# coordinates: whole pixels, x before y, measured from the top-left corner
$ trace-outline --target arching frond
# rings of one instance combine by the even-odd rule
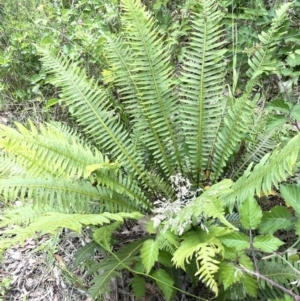
[[[38,47],[38,51],[42,56],[41,60],[49,73],[52,73],[54,77],[52,78],[51,83],[62,88],[62,98],[68,106],[71,113],[76,119],[79,124],[83,126],[84,132],[93,139],[94,143],[107,153],[114,158],[118,158],[125,167],[131,172],[142,178],[143,170],[143,166],[142,159],[134,153],[129,133],[125,131],[123,126],[119,123],[116,115],[113,110],[109,110],[110,103],[107,100],[107,96],[103,90],[97,87],[95,83],[87,79],[84,69],[80,69],[77,64],[68,60],[62,55],[54,55],[50,49],[42,48]],[[150,183],[147,184],[151,187]]]
[[[34,237],[37,232],[43,231],[43,233],[48,233],[53,234],[60,228],[67,228],[74,231],[80,233],[83,227],[83,226],[96,225],[102,226],[104,224],[108,224],[112,221],[116,221],[123,222],[125,218],[138,219],[142,217],[142,215],[136,212],[131,214],[127,213],[122,213],[114,214],[106,212],[101,214],[72,214],[57,212],[46,212],[38,217],[31,223],[24,227],[17,227],[3,231],[3,235],[0,239],[0,252],[6,249],[11,245],[20,242],[22,243],[28,238]],[[11,235],[15,235],[12,238]]]
[[[255,194],[260,195],[261,191],[265,194],[268,195],[272,188],[272,185],[278,186],[278,182],[286,180],[288,174],[292,174],[294,165],[297,161],[298,154],[300,147],[300,134],[291,139],[283,149],[279,150],[278,149],[274,150],[272,154],[265,155],[259,163],[252,169],[253,164],[250,164],[246,171],[244,173],[236,182],[232,187],[233,191],[224,197],[226,204],[230,210],[232,210],[236,200],[239,203],[243,201],[248,197]]]
[[[1,132],[0,146],[2,150],[8,153],[12,161],[21,166],[29,173],[36,177],[51,175],[56,178],[72,179],[84,177],[87,172],[87,166],[97,164],[105,170],[114,169],[118,169],[118,164],[110,163],[108,159],[103,156],[96,148],[90,148],[79,141],[74,137],[66,135],[62,132],[57,130],[52,126],[46,126],[40,125],[39,131],[31,122],[31,130],[29,130],[19,123],[16,123],[18,130],[2,125],[0,125],[0,134]]]
[[[97,207],[98,212],[102,212],[105,210],[109,210],[110,212],[127,211],[133,211],[138,210],[138,205],[134,205],[134,203],[124,196],[115,193],[110,189],[103,187],[93,187],[90,182],[66,180],[51,178],[46,179],[36,178],[29,178],[12,177],[8,179],[0,179],[0,191],[6,200],[14,200],[18,198],[24,202],[27,200],[32,200],[33,204],[41,206],[51,205],[57,202],[65,209],[74,210],[77,212],[89,212],[92,205]]]

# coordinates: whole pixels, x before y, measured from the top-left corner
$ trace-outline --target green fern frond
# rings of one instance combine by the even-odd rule
[[[124,10],[123,19],[125,35],[122,40],[111,37],[107,37],[108,42],[106,50],[106,56],[110,62],[115,84],[120,94],[120,98],[125,105],[125,109],[132,117],[135,128],[135,131],[139,131],[139,141],[151,151],[157,162],[164,172],[167,178],[174,173],[174,168],[177,163],[181,167],[181,155],[179,151],[179,134],[174,132],[179,128],[178,121],[176,117],[176,100],[172,92],[174,84],[171,78],[170,57],[168,49],[164,47],[156,32],[154,20],[148,12],[141,5],[140,1],[124,0],[122,4]]]
[[[96,149],[92,149],[76,140],[76,137],[66,135],[62,132],[57,130],[52,126],[46,126],[40,125],[39,131],[30,121],[30,131],[20,124],[16,122],[17,130],[0,124],[0,134],[1,132],[0,146],[2,150],[8,153],[11,158],[15,158],[15,162],[26,170],[27,173],[30,173],[36,177],[50,174],[56,178],[72,179],[84,177],[87,177],[87,166],[95,164],[99,165],[99,168],[107,169],[118,169],[118,165],[114,163],[110,163],[108,158],[103,157],[101,153]]]
[[[222,243],[213,242],[209,244],[202,244],[196,254],[196,259],[198,270],[196,274],[199,278],[202,281],[218,296],[218,285],[215,279],[215,275],[218,271],[219,267],[219,261],[215,259],[217,255],[223,252],[223,247]]]
[[[300,147],[300,134],[292,138],[282,150],[276,150],[271,154],[265,155],[259,163],[252,169],[253,164],[251,164],[240,178],[232,185],[233,192],[230,193],[222,197],[231,212],[236,200],[239,204],[246,199],[249,195],[260,195],[262,191],[264,194],[268,195],[274,184],[277,188],[279,182],[286,180],[288,174],[292,174],[293,170],[293,167],[297,161],[298,154]]]
[[[213,182],[217,181],[223,172],[228,160],[232,155],[238,151],[238,148],[241,142],[245,138],[245,134],[249,131],[248,128],[249,126],[247,122],[250,120],[254,110],[254,104],[248,100],[250,93],[251,95],[252,87],[250,89],[246,90],[244,96],[235,100],[233,106],[229,109],[227,114],[224,119],[224,126],[218,134],[217,140],[215,146],[215,151],[212,160],[212,176]]]
[[[294,282],[299,283],[300,279],[299,271],[300,269],[300,263],[296,261],[290,261],[287,256],[275,256],[270,259],[260,261],[259,266],[260,273],[270,279],[277,283],[279,283],[289,290],[292,289],[295,294],[300,295],[300,290],[298,286],[291,283]],[[264,296],[267,298],[275,298],[281,296],[283,296],[283,292],[279,289],[273,286],[262,279],[258,279],[259,292],[259,296]]]
[[[213,153],[215,138],[220,126],[226,102],[226,98],[222,95],[224,91],[225,63],[221,61],[226,50],[221,48],[225,41],[222,41],[223,34],[222,23],[223,14],[214,0],[202,1],[197,7],[197,12],[193,12],[191,16],[192,22],[189,36],[190,42],[185,53],[180,89],[182,95],[181,100],[182,126],[185,133],[185,141],[189,149],[189,158],[191,162],[193,170],[193,176],[197,185],[203,178],[203,170],[210,168],[210,158]]]
[[[38,51],[41,56],[41,60],[49,73],[54,74],[51,83],[62,88],[62,97],[64,101],[68,106],[71,113],[76,119],[79,124],[83,126],[84,131],[96,144],[100,149],[110,153],[113,158],[118,158],[125,167],[130,171],[142,178],[143,170],[143,166],[141,158],[135,155],[129,134],[119,122],[114,110],[107,109],[110,105],[107,100],[108,96],[93,82],[87,79],[84,69],[79,68],[77,64],[69,61],[62,55],[56,56],[48,49],[37,47]],[[148,183],[150,188],[152,186]]]
[[[141,6],[141,0],[122,0],[122,6],[124,13],[122,16],[124,32],[124,44],[129,46],[129,51],[126,59],[130,64],[130,73],[128,78],[134,81],[135,90],[134,88],[135,98],[126,98],[126,104],[131,107],[136,106],[135,115],[135,121],[139,117],[136,126],[143,130],[140,141],[150,149],[163,171],[167,173],[167,178],[174,174],[175,163],[181,166],[181,155],[179,147],[180,134],[178,132],[179,128],[178,115],[176,104],[177,100],[173,92],[174,83],[171,76],[172,70],[170,63],[170,54],[168,48],[164,46],[163,40],[158,35],[153,18],[150,13],[145,11],[145,7]]]
[[[216,181],[221,175],[227,162],[229,157],[237,151],[240,143],[244,139],[250,125],[248,122],[254,114],[254,103],[250,102],[253,87],[257,82],[259,75],[265,72],[269,73],[275,71],[276,62],[272,58],[272,54],[278,46],[277,39],[282,35],[281,28],[287,10],[291,4],[287,3],[282,6],[277,12],[277,16],[273,20],[270,28],[265,34],[263,31],[259,37],[261,43],[254,52],[248,62],[250,68],[248,73],[249,79],[242,97],[238,98],[229,109],[224,121],[224,126],[220,132],[219,132],[216,144],[216,150],[214,154],[212,162],[213,176],[213,180]]]
[[[120,194],[125,194],[130,200],[146,209],[152,207],[135,180],[129,180],[129,177],[125,178],[117,172],[119,167],[117,163],[112,163],[95,148],[91,148],[86,145],[70,132],[66,132],[52,125],[44,126],[40,126],[39,130],[31,123],[31,130],[28,130],[23,126],[17,123],[18,131],[2,125],[0,129],[2,136],[0,143],[1,148],[7,153],[6,160],[2,160],[8,163],[6,168],[11,167],[13,171],[20,166],[21,173],[24,174],[23,170],[26,170],[26,175],[36,178],[39,176],[49,178],[73,179],[86,178],[94,174],[98,184],[106,187]],[[31,185],[30,180],[28,185]]]
[[[27,239],[35,236],[36,233],[41,231],[41,228],[43,233],[48,233],[53,234],[60,228],[67,228],[76,232],[80,233],[83,226],[94,225],[101,225],[109,223],[112,221],[118,221],[123,222],[125,218],[138,219],[142,217],[141,214],[136,212],[131,214],[119,212],[118,214],[114,214],[106,212],[101,214],[70,214],[58,212],[47,212],[38,217],[32,222],[28,225],[24,227],[16,227],[12,229],[7,229],[2,232],[2,236],[0,240],[0,251],[3,251],[7,248],[18,243],[23,243]]]
[[[256,45],[256,49],[248,61],[250,68],[247,75],[252,79],[250,81],[253,85],[252,81],[262,73],[270,73],[276,71],[276,60],[272,56],[276,50],[278,46],[278,41],[286,32],[281,30],[282,25],[286,18],[286,14],[292,3],[292,2],[288,3],[285,3],[279,7],[281,8],[275,10],[276,15],[273,19],[270,27],[267,32],[261,32],[258,36],[260,44]]]
[[[13,206],[6,209],[3,214],[0,215],[0,228],[10,227],[15,225],[20,226],[26,226],[32,222],[39,217],[47,212],[55,211],[60,212],[64,212],[64,210],[59,206],[47,206],[36,208],[29,204],[21,205],[21,206],[17,205]]]
[[[277,146],[277,142],[275,141],[274,136],[275,132],[271,132],[267,133],[263,132],[261,128],[261,131],[257,136],[251,136],[249,141],[245,141],[246,146],[245,147],[245,153],[238,159],[233,171],[232,172],[231,178],[236,178],[242,174],[251,162],[258,163],[266,154],[271,152]]]
[[[134,203],[125,197],[115,193],[110,189],[103,187],[93,187],[90,182],[82,181],[76,181],[57,179],[48,177],[47,179],[35,178],[30,179],[17,177],[12,177],[12,178],[0,180],[0,191],[6,200],[12,200],[19,199],[24,202],[32,199],[34,205],[41,207],[47,205],[53,206],[56,202],[66,209],[72,210],[76,209],[77,212],[89,212],[91,207],[89,206],[96,206],[98,212],[101,212],[108,208],[111,212],[124,211],[137,211],[139,206],[135,206]]]

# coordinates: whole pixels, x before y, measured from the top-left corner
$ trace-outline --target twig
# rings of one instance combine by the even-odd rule
[[[254,264],[255,271],[258,273],[259,272],[256,258],[254,250],[253,241],[253,234],[251,230],[251,228],[249,232],[250,243],[250,247],[251,251]]]
[[[245,266],[240,265],[242,270],[249,274],[258,278],[262,279],[267,282],[273,286],[278,288],[283,291],[289,295],[294,298],[295,301],[300,301],[300,296],[298,295],[297,295],[290,290],[268,278],[261,274],[257,271],[251,271],[244,267]]]

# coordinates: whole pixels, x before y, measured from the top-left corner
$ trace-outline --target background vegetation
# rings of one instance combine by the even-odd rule
[[[84,231],[93,241],[77,251],[74,264],[88,271],[87,284],[82,286],[94,297],[101,299],[108,290],[110,280],[123,274],[128,278],[129,290],[141,299],[147,292],[149,282],[166,301],[184,296],[188,300],[209,300],[217,293],[219,300],[298,300],[300,275],[299,260],[299,164],[298,157],[300,121],[299,87],[300,63],[300,5],[298,1],[285,7],[281,1],[218,1],[218,11],[222,16],[216,48],[212,52],[215,71],[208,69],[207,76],[219,69],[225,80],[221,98],[228,102],[224,108],[228,114],[223,126],[235,121],[229,117],[242,115],[251,110],[235,129],[237,140],[226,155],[226,165],[219,174],[211,168],[200,166],[196,172],[194,161],[185,162],[184,177],[168,172],[164,160],[160,160],[154,147],[137,144],[136,158],[143,151],[143,159],[149,175],[139,174],[140,183],[121,179],[119,173],[130,174],[131,167],[123,166],[122,155],[114,156],[103,157],[110,145],[97,144],[97,136],[86,123],[94,121],[79,119],[76,113],[76,98],[67,94],[68,85],[56,72],[60,66],[86,87],[85,94],[103,87],[108,101],[104,108],[114,108],[113,117],[121,122],[129,132],[139,113],[126,111],[128,95],[121,88],[128,85],[125,71],[119,72],[118,60],[107,48],[107,41],[130,43],[125,37],[133,32],[123,26],[131,20],[123,18],[125,9],[117,0],[48,1],[44,0],[0,1],[0,24],[1,28],[0,51],[0,110],[5,124],[14,127],[13,121],[25,122],[26,126],[17,125],[18,131],[1,127],[3,158],[11,151],[13,157],[20,155],[15,146],[28,153],[35,149],[36,139],[46,139],[57,150],[64,144],[69,159],[74,148],[91,169],[75,165],[60,171],[58,166],[63,162],[54,157],[41,155],[44,161],[53,161],[53,170],[59,171],[62,178],[77,174],[79,185],[89,180],[92,187],[111,188],[121,201],[97,213],[84,206],[84,197],[73,194],[74,206],[57,203],[67,211],[51,213],[59,196],[39,191],[41,202],[30,187],[28,178],[44,176],[45,166],[29,163],[23,157],[18,161],[2,161],[2,206],[4,212],[0,220],[3,251],[11,245],[32,236],[39,229],[52,234],[59,228],[65,227],[75,231]],[[186,62],[195,59],[190,42],[198,43],[191,30],[191,16],[202,11],[196,0],[184,1],[145,1],[143,3],[156,24],[154,40],[163,39],[164,48],[169,50],[169,63],[175,71],[171,87],[188,104],[189,94],[179,85],[177,80],[189,85],[190,66]],[[146,223],[147,238],[142,239],[134,235],[133,243],[122,244],[123,223],[127,218],[127,242],[131,241],[138,219],[152,211],[156,219]],[[10,180],[11,162],[27,170],[25,185]],[[193,129],[185,126],[186,149],[180,150],[189,158],[194,156],[193,143],[198,140],[190,134]],[[33,210],[30,203],[26,204],[27,217],[19,217],[20,210],[12,202],[18,199],[25,201],[32,199],[38,204]],[[39,123],[59,121],[73,130],[56,126],[39,128]],[[95,82],[94,86],[76,69],[72,69],[71,62],[77,64]],[[9,289],[9,281],[5,278],[0,287],[0,297]],[[236,113],[234,104],[243,101],[242,111]],[[174,206],[162,198],[173,194]],[[105,254],[104,260],[96,260],[97,251]],[[183,117],[192,118],[189,111],[183,111]],[[6,228],[17,225],[23,226],[14,231]],[[151,178],[153,170],[162,178]],[[142,89],[137,78],[133,77],[138,89]],[[256,176],[254,184],[253,188],[247,183]],[[270,173],[257,180],[269,167]],[[19,141],[28,139],[30,144],[22,145]],[[203,158],[215,162],[205,152]],[[111,181],[116,177],[116,182],[105,182],[103,175]],[[100,173],[96,164],[106,167]],[[202,239],[203,245],[190,243]],[[184,219],[192,220],[188,226],[183,223]],[[174,221],[174,212],[182,218]],[[267,54],[264,61],[261,56],[262,51]],[[209,204],[205,204],[205,198],[211,199]],[[67,151],[71,140],[73,148]],[[93,149],[95,144],[102,152]],[[251,162],[258,165],[253,170]],[[153,209],[153,202],[160,204]],[[209,198],[214,193],[217,199]],[[259,67],[258,61],[265,62]],[[98,134],[98,126],[93,124]]]

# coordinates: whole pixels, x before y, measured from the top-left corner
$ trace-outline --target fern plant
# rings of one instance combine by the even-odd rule
[[[267,219],[262,218],[262,213],[254,198],[255,195],[268,194],[296,170],[300,145],[300,134],[283,144],[275,140],[274,131],[264,130],[264,114],[257,115],[258,107],[252,91],[262,75],[276,72],[276,63],[271,58],[283,33],[282,28],[290,2],[279,7],[268,31],[260,33],[258,42],[249,56],[248,82],[242,95],[236,98],[226,82],[225,43],[225,30],[222,24],[224,13],[215,0],[198,0],[190,10],[190,27],[182,61],[174,62],[170,60],[170,53],[151,13],[146,11],[139,0],[122,0],[122,29],[117,35],[105,35],[106,47],[102,55],[110,67],[102,72],[103,77],[100,83],[88,78],[80,65],[52,49],[37,46],[42,62],[50,77],[49,82],[61,89],[61,100],[68,107],[70,114],[80,127],[80,133],[58,124],[35,125],[30,122],[28,127],[16,123],[16,129],[1,125],[0,145],[2,150],[0,189],[5,201],[20,199],[23,205],[17,209],[8,209],[0,219],[0,227],[16,226],[3,231],[0,240],[1,251],[41,231],[51,233],[64,226],[78,232],[85,226],[92,226],[94,243],[78,251],[76,258],[88,259],[95,243],[105,249],[109,255],[102,261],[90,265],[89,273],[95,276],[90,291],[93,297],[108,291],[110,277],[117,277],[122,269],[130,270],[135,275],[131,286],[137,297],[143,297],[145,290],[141,289],[148,278],[155,281],[167,300],[172,300],[177,291],[182,291],[178,273],[186,273],[195,287],[199,280],[217,295],[244,297],[248,294],[254,298],[258,295],[257,267],[254,254],[250,259],[248,251],[274,253],[283,243],[271,233],[265,233]],[[146,225],[146,236],[122,247],[115,254],[111,250],[111,237],[126,219],[140,220],[143,215],[147,216],[152,211],[155,215]],[[252,234],[258,229],[263,232],[253,239]],[[234,79],[236,86],[237,74],[233,63]],[[254,120],[259,126],[252,128]]]

